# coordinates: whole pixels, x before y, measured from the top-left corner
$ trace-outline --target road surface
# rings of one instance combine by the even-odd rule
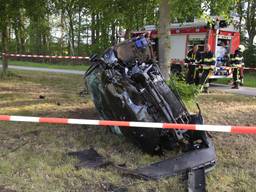
[[[241,87],[238,89],[231,89],[231,86],[230,85],[216,84],[210,84],[210,90],[219,90],[227,92],[236,94],[240,94],[250,96],[256,96],[256,88],[245,87]]]
[[[230,85],[216,84],[211,84],[210,89],[211,90],[220,90],[226,92],[237,94],[240,94],[250,96],[255,96],[256,98],[256,88],[242,87],[239,88],[241,89],[231,89],[231,87]],[[19,70],[36,71],[48,72],[52,73],[56,73],[71,74],[84,75],[85,71],[74,70],[56,69],[43,68],[35,67],[31,67],[19,66],[9,65],[8,67],[11,69]],[[3,65],[0,65],[0,69],[2,66]]]
[[[74,70],[58,69],[41,68],[39,67],[31,67],[19,66],[9,65],[8,68],[11,69],[21,70],[34,71],[40,71],[45,72],[56,73],[71,74],[84,75],[85,71]],[[0,65],[0,69],[2,66],[3,65]]]

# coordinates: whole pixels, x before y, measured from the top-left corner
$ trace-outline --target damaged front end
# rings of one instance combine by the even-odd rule
[[[92,96],[94,104],[102,119],[107,120],[133,121],[148,122],[164,122],[184,124],[203,124],[203,120],[201,113],[195,114],[190,114],[181,99],[172,87],[169,87],[164,80],[157,64],[153,60],[149,42],[143,37],[138,37],[133,39],[122,42],[110,48],[100,57],[95,56],[91,57],[91,66],[86,73],[86,80],[89,91]],[[168,130],[162,129],[149,129],[141,127],[132,128],[118,127],[111,127],[112,132],[126,136],[130,139],[143,150],[152,154],[161,154],[163,149],[172,149],[180,146],[186,154],[186,158],[190,161],[182,160],[182,165],[179,171],[175,170],[174,172],[178,172],[185,169],[187,170],[204,166],[211,167],[214,163],[216,158],[214,148],[206,132],[200,131],[178,130],[172,129]],[[209,149],[211,153],[199,153]],[[212,157],[201,158],[207,154]],[[196,164],[197,158],[200,163]],[[193,158],[189,160],[189,156]],[[172,162],[173,166],[176,163]],[[144,174],[142,170],[139,171]]]

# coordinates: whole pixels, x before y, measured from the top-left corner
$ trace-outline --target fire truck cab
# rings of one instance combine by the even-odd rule
[[[171,51],[170,57],[171,67],[171,71],[174,72],[181,71],[184,65],[184,60],[187,54],[192,48],[194,45],[198,45],[200,53],[206,50],[207,46],[209,46],[211,51],[214,53],[216,60],[215,64],[214,71],[210,76],[209,79],[226,78],[232,78],[232,74],[231,69],[228,65],[228,60],[224,58],[228,58],[230,54],[234,54],[240,43],[240,34],[235,28],[232,24],[227,24],[225,20],[218,17],[213,18],[213,24],[200,20],[194,20],[194,22],[180,23],[171,24],[170,27],[171,39],[170,37]],[[133,32],[132,35],[135,36],[143,33],[147,33],[152,40],[155,40],[152,38],[157,37],[157,31],[155,25],[146,25],[142,31]]]

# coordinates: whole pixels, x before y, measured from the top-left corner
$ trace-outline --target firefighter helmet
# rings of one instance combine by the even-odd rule
[[[245,46],[243,45],[239,45],[238,49],[239,49],[240,52],[244,52],[245,50]]]

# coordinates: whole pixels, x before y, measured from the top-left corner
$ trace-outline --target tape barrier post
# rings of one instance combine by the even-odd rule
[[[240,126],[218,125],[209,125],[187,124],[180,124],[168,123],[148,122],[144,122],[122,121],[103,120],[81,119],[72,119],[64,118],[40,117],[20,116],[16,116],[0,115],[0,121],[26,122],[42,123],[59,124],[66,124],[83,125],[106,126],[132,127],[154,128],[163,129],[178,129],[198,131],[202,131],[223,132],[229,133],[252,134],[256,134],[256,126]]]

